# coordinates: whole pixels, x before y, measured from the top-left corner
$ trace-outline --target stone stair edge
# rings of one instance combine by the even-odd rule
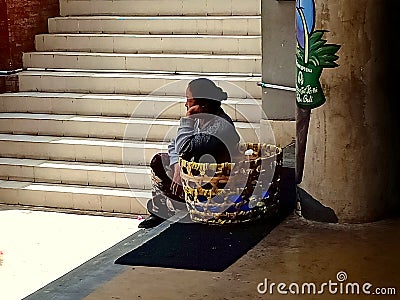
[[[80,71],[79,69],[69,70],[56,69],[52,70],[39,70],[35,69],[31,70],[27,69],[29,70],[24,70],[18,73],[18,76],[23,76],[27,75],[32,76],[70,76],[75,76],[77,75],[81,77],[89,76],[90,77],[118,77],[118,76],[126,78],[129,77],[137,78],[164,79],[187,80],[195,79],[201,77],[207,77],[212,80],[219,81],[217,80],[232,81],[238,81],[242,80],[251,81],[260,81],[262,76],[251,76],[251,74],[229,75],[229,73],[217,74],[210,75],[209,73],[200,73],[178,74],[163,72],[154,72],[144,71],[132,72],[128,71],[120,72],[110,72],[110,70],[97,70],[93,71],[85,70]]]
[[[82,33],[76,33],[54,34],[44,33],[35,36],[35,50],[40,51],[63,51],[86,52],[128,53],[160,53],[213,54],[244,54],[261,55],[261,36],[226,35],[188,34],[156,34],[152,35],[148,34],[106,34],[94,33],[90,34]]]
[[[189,81],[202,77],[206,77],[220,85],[224,88],[231,97],[242,98],[253,98],[260,99],[262,95],[262,91],[258,84],[261,80],[261,77],[249,76],[204,75],[180,74],[141,73],[87,72],[55,71],[27,71],[18,72],[19,86],[20,91],[43,92],[67,92],[105,94],[115,94],[166,95],[184,96],[185,86]]]
[[[185,102],[186,100],[185,96],[152,95],[144,95],[140,94],[136,95],[132,94],[125,94],[103,93],[96,93],[58,92],[43,92],[21,91],[16,92],[12,92],[0,93],[0,98],[5,97],[20,97],[57,98],[85,99],[102,100],[141,100],[145,99],[157,101],[174,101]],[[261,105],[261,99],[253,99],[241,98],[229,97],[224,103],[240,104],[241,103],[246,104],[250,104],[255,102]]]
[[[92,192],[98,191],[100,194],[112,196],[122,196],[117,194],[113,194],[113,191],[120,191],[126,194],[123,196],[130,196],[129,194],[133,193],[133,195],[136,193],[150,196],[151,194],[150,190],[137,189],[125,188],[105,187],[91,186],[87,186],[71,184],[49,183],[39,183],[26,181],[0,180],[0,189],[9,188],[13,189],[13,188],[26,190],[28,186],[35,187],[42,187],[39,190],[45,190],[45,187],[53,187],[52,189],[49,189],[49,191],[56,191],[54,187],[61,187],[65,189],[70,189],[70,191],[59,191],[68,193],[70,192],[75,193],[79,193],[79,191],[84,191],[85,189]],[[39,189],[35,188],[31,190],[37,190]]]
[[[65,36],[76,37],[129,37],[152,38],[206,38],[213,39],[211,38],[230,39],[234,38],[237,39],[261,39],[261,35],[228,35],[206,34],[148,34],[142,33],[138,34],[130,33],[41,33],[36,35],[37,39],[38,38],[49,36],[61,37]]]
[[[181,57],[188,58],[194,58],[199,59],[203,58],[206,59],[210,58],[231,59],[261,59],[263,55],[251,54],[203,54],[173,53],[128,53],[106,52],[93,52],[71,51],[33,51],[23,53],[23,55],[59,55],[72,56],[76,55],[83,56],[100,56],[111,57],[115,56],[120,57],[150,57],[181,58]]]
[[[152,119],[134,116],[128,117],[77,115],[34,113],[7,113],[0,113],[0,133],[6,135],[37,136],[41,136],[59,138],[96,138],[106,140],[161,143],[169,142],[175,136],[179,123],[178,118],[156,118]],[[260,122],[256,122],[251,120],[245,121],[234,120],[235,127],[243,138],[250,138],[259,130],[261,126]]]
[[[108,138],[92,137],[84,137],[64,136],[42,135],[18,134],[14,134],[0,133],[0,141],[21,142],[47,143],[56,144],[60,144],[64,143],[74,145],[85,145],[85,141],[88,141],[87,145],[94,146],[108,146],[121,147],[123,143],[130,147],[137,147],[140,149],[145,149],[141,146],[148,146],[157,149],[163,150],[167,149],[168,141],[150,141],[128,140]]]
[[[159,70],[119,69],[93,69],[69,68],[62,68],[58,67],[54,68],[46,68],[28,67],[18,74],[22,76],[32,74],[39,72],[46,76],[50,76],[51,74],[64,73],[66,77],[76,74],[82,74],[84,77],[89,76],[93,77],[96,75],[103,77],[107,75],[114,78],[119,75],[126,78],[130,75],[133,77],[138,77],[144,75],[140,78],[147,76],[155,76],[154,78],[162,78],[157,76],[169,76],[173,78],[185,79],[178,76],[189,76],[202,77],[212,77],[229,79],[233,80],[243,78],[255,78],[261,81],[262,73],[245,72],[247,73],[239,72],[234,73],[220,72],[204,72],[200,73],[195,71],[165,71]]]
[[[22,165],[33,167],[42,167],[44,165],[51,164],[49,167],[54,167],[58,166],[62,168],[74,169],[74,167],[78,167],[79,169],[90,170],[107,169],[112,170],[118,170],[122,172],[127,172],[146,171],[150,172],[150,167],[145,165],[131,165],[127,166],[119,164],[106,163],[100,162],[96,163],[92,162],[78,161],[48,160],[50,159],[34,159],[11,157],[0,157],[0,166],[5,165],[13,165],[17,166]]]
[[[106,16],[80,16],[56,17],[48,19],[48,33],[52,34],[61,33],[108,33],[139,34],[179,34],[232,35],[255,36],[261,35],[261,16],[127,16]],[[220,26],[216,26],[216,22],[218,22]]]
[[[249,15],[261,15],[261,0],[246,1],[240,0],[217,0],[219,1],[205,0],[190,1],[182,0],[158,0],[156,6],[154,5],[155,1],[143,0],[136,0],[135,6],[132,6],[130,0],[95,0],[60,0],[60,15],[64,16],[71,15],[98,15],[106,13],[109,15],[117,14],[130,15],[145,15],[149,14],[154,15]]]
[[[183,19],[191,20],[192,19],[206,19],[204,20],[213,19],[220,20],[229,19],[257,19],[255,20],[261,19],[261,15],[149,15],[113,15],[102,14],[98,15],[80,15],[58,16],[52,17],[47,20],[64,20],[73,19],[84,20],[88,19],[90,20],[94,19],[95,20],[105,18],[103,19],[116,20],[133,20],[138,19],[143,20],[151,18],[156,20]]]
[[[147,214],[146,203],[151,197],[151,191],[140,189],[126,189],[120,188],[84,186],[78,185],[69,185],[53,183],[38,183],[0,180],[0,190],[1,192],[0,203],[4,204],[19,205],[29,205],[37,207],[45,207],[49,208],[87,210],[99,212],[113,212],[135,214]]]
[[[173,97],[169,96],[141,95],[113,94],[90,94],[72,93],[18,92],[0,94],[0,112],[4,114],[31,114],[31,116],[43,114],[48,115],[66,115],[80,117],[114,117],[117,119],[107,119],[112,121],[121,118],[134,118],[140,121],[145,118],[177,121],[183,114],[186,110],[184,106],[186,99],[184,95]],[[259,123],[258,112],[261,114],[261,99],[243,98],[234,98],[232,97],[223,102],[223,109],[232,117],[234,122],[244,122]]]
[[[50,71],[89,72],[95,73],[154,74],[181,75],[206,76],[216,76],[243,77],[248,76],[257,77],[261,77],[262,59],[262,55],[252,54],[242,54],[238,55],[230,54],[212,54],[158,53],[128,53],[104,52],[63,51],[47,51],[27,52],[23,54],[23,69],[26,71]]]
[[[79,74],[83,74],[83,76],[87,76],[89,74],[95,75],[98,74],[99,76],[104,75],[109,75],[112,77],[116,77],[112,75],[120,75],[123,77],[139,75],[141,74],[145,76],[148,75],[155,75],[176,77],[183,76],[210,77],[208,76],[217,77],[222,77],[234,79],[245,78],[256,78],[261,79],[262,74],[249,72],[245,73],[232,73],[222,72],[218,73],[214,72],[205,72],[201,73],[189,71],[170,71],[154,70],[112,69],[92,69],[70,68],[47,68],[28,67],[24,71],[19,73],[21,75],[27,75],[28,72],[34,73],[37,72],[41,72],[48,77],[52,73],[65,73],[66,75],[70,75],[73,73]]]
[[[43,120],[66,121],[101,122],[101,121],[112,124],[114,123],[135,124],[135,123],[140,124],[166,125],[177,126],[179,125],[179,119],[164,118],[166,117],[158,118],[153,118],[151,119],[147,117],[139,116],[123,117],[125,116],[105,116],[87,115],[65,114],[41,113],[17,112],[0,112],[0,120],[5,119],[20,119]],[[254,122],[234,121],[234,124],[239,127],[256,126],[261,124]]]
[[[42,183],[55,183],[69,185],[79,185],[91,187],[108,188],[127,188],[148,190],[151,189],[151,180],[150,178],[151,170],[149,166],[137,165],[133,165],[98,163],[37,159],[33,159],[6,157],[0,157],[0,179],[3,180]]]

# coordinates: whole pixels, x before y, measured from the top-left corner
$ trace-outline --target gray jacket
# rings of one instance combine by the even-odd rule
[[[180,155],[187,159],[197,161],[203,154],[209,154],[213,156],[217,162],[221,162],[228,161],[235,153],[240,138],[234,126],[232,119],[220,108],[216,115],[206,114],[197,114],[187,117],[182,117],[180,121],[180,125],[178,129],[176,138],[172,140],[168,146],[168,151],[170,158],[170,165],[177,163]]]

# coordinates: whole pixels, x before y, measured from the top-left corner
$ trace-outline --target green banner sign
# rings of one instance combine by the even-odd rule
[[[296,62],[297,68],[296,91],[296,102],[298,107],[306,109],[310,109],[318,107],[325,103],[326,100],[320,82],[320,78],[323,68],[333,68],[338,66],[335,61],[339,58],[336,54],[340,47],[339,45],[331,44],[327,44],[323,36],[326,30],[314,30],[315,18],[315,7],[314,0],[297,0],[296,9],[297,41]]]

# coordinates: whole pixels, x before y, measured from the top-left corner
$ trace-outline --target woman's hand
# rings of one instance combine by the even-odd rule
[[[180,169],[179,163],[176,163],[172,166],[174,166],[174,173],[171,186],[171,190],[173,194],[178,196],[183,192],[181,180]]]
[[[192,106],[187,110],[186,115],[186,116],[190,116],[196,114],[204,112],[201,110],[203,110],[201,106],[199,105],[194,105]]]

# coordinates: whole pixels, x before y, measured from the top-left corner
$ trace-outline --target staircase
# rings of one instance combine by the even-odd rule
[[[210,78],[226,90],[230,98],[224,103],[224,108],[234,121],[243,140],[256,140],[260,124],[261,88],[256,85],[261,79],[261,0],[84,0],[60,0],[60,17],[48,19],[48,33],[37,35],[35,40],[36,52],[23,54],[24,71],[19,74],[20,92],[0,94],[0,203],[135,214],[146,214],[145,204],[151,195],[149,161],[156,152],[166,151],[168,141],[175,135],[179,118],[185,114],[185,88],[190,80],[200,77]]]

